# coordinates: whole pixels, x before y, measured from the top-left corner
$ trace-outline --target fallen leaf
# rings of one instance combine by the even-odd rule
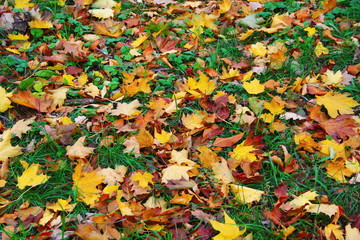
[[[343,233],[342,229],[341,231],[341,226],[336,224],[330,224],[326,226],[324,230],[325,232],[325,236],[327,240],[331,240],[335,238],[335,239],[340,240],[344,240]]]
[[[257,94],[261,93],[265,91],[265,86],[262,84],[260,84],[260,81],[256,79],[252,80],[254,81],[249,82],[245,82],[244,81],[243,86],[248,93],[251,94]]]
[[[243,204],[257,202],[261,200],[261,195],[265,194],[264,193],[264,191],[258,190],[251,188],[243,186],[233,184],[229,184],[236,200]]]
[[[83,136],[79,138],[73,146],[67,146],[66,148],[67,152],[66,154],[71,160],[82,159],[86,159],[94,150],[94,148],[89,147],[85,147],[84,144],[86,136]]]
[[[353,114],[354,112],[352,108],[353,108],[359,105],[359,103],[352,98],[347,96],[349,95],[347,94],[333,94],[329,92],[323,96],[316,96],[316,103],[319,105],[323,105],[328,111],[329,116],[333,118],[335,118],[340,114]]]
[[[147,188],[149,185],[150,184],[154,184],[153,180],[151,180],[155,177],[153,175],[147,172],[141,173],[142,172],[138,172],[135,174],[131,175],[132,182],[133,181],[137,181],[139,182],[139,186],[143,188]]]
[[[17,177],[18,183],[16,186],[20,189],[24,189],[27,186],[36,186],[41,184],[47,181],[50,177],[44,174],[38,174],[40,164],[31,164],[30,167],[27,162],[20,160],[20,162],[24,169],[25,169],[21,176]]]
[[[209,221],[215,230],[221,232],[214,237],[212,238],[215,240],[231,240],[236,239],[240,236],[244,234],[246,232],[246,228],[245,226],[243,230],[239,230],[239,227],[237,226],[235,221],[229,217],[225,211],[224,210],[225,222],[226,223],[221,223],[217,221],[211,220],[209,220]]]
[[[245,132],[238,134],[231,137],[225,138],[219,138],[221,137],[216,138],[213,144],[213,146],[220,147],[229,147],[233,145],[241,139],[245,133]]]
[[[25,133],[32,128],[29,125],[33,123],[34,122],[34,118],[30,118],[32,119],[23,119],[16,122],[10,130],[12,134],[20,138],[21,138],[21,135]]]
[[[16,156],[21,154],[21,147],[19,146],[12,146],[11,142],[12,134],[11,130],[5,130],[1,136],[0,134],[0,139],[2,139],[2,141],[0,143],[0,161],[6,161],[8,158]]]
[[[162,170],[162,182],[164,183],[168,183],[168,181],[173,180],[180,180],[183,178],[188,181],[190,178],[188,172],[188,171],[192,169],[194,167],[184,166],[175,165],[171,165]]]
[[[6,93],[6,90],[2,87],[0,85],[0,112],[4,112],[8,110],[10,107],[11,109],[11,102],[8,97],[11,97],[12,95],[12,93]]]

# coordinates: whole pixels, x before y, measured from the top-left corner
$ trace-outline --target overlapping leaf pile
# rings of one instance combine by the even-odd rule
[[[316,169],[334,183],[355,186],[359,183],[360,136],[359,100],[346,87],[359,85],[359,33],[341,39],[334,26],[328,26],[325,16],[338,6],[336,0],[326,0],[321,4],[314,1],[297,1],[291,13],[277,1],[229,1],[193,1],[151,0],[137,1],[92,0],[56,1],[48,7],[28,0],[5,1],[1,8],[0,24],[7,38],[1,44],[2,68],[0,95],[1,128],[0,157],[2,240],[24,235],[30,239],[60,239],[64,238],[99,239],[131,238],[134,233],[145,238],[202,239],[263,239],[252,226],[258,215],[239,211],[243,208],[260,210],[262,227],[269,230],[270,238],[294,238],[359,239],[359,217],[345,215],[343,206],[332,203],[318,176],[310,176],[318,185],[305,186],[304,172]],[[26,198],[28,191],[47,192],[59,172],[66,172],[61,176],[63,183],[43,206],[37,205]],[[41,160],[30,158],[45,144],[61,149],[56,156],[46,156]],[[352,48],[350,63],[328,58],[332,53]],[[359,29],[359,23],[339,18],[341,30]],[[300,190],[290,187],[296,181],[306,187]],[[115,151],[118,155],[107,155],[105,161],[102,155],[106,150]],[[298,224],[307,221],[313,230],[302,228]],[[132,161],[128,162],[116,158],[120,155]],[[60,198],[66,189],[73,193]]]

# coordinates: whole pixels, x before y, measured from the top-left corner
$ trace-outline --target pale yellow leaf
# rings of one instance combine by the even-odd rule
[[[257,202],[261,200],[261,197],[264,193],[264,191],[258,190],[251,188],[243,186],[233,184],[229,184],[233,193],[235,197],[241,204]]]
[[[352,98],[347,96],[349,95],[347,94],[334,94],[329,92],[322,96],[316,96],[316,103],[319,105],[323,105],[327,110],[330,117],[335,118],[340,114],[353,114],[354,112],[352,108],[353,108],[359,105],[359,103]]]
[[[30,166],[24,161],[20,160],[20,162],[25,169],[21,176],[20,176],[17,178],[18,182],[17,186],[19,189],[23,189],[27,186],[36,186],[41,184],[45,182],[49,179],[49,176],[42,174],[38,174],[40,164],[31,164]]]

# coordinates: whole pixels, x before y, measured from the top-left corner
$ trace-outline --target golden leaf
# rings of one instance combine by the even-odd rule
[[[184,126],[189,129],[191,130],[204,127],[203,122],[203,117],[200,115],[196,113],[191,113],[193,114],[187,114],[189,115],[184,114],[181,119]]]
[[[243,186],[232,184],[230,184],[231,189],[234,194],[235,198],[242,204],[249,203],[257,202],[261,200],[261,195],[265,194],[264,193],[264,191],[258,190],[251,188]]]
[[[12,93],[6,93],[6,90],[0,86],[0,112],[3,112],[7,111],[10,107],[11,109],[11,102],[8,97],[11,97],[12,95]]]
[[[87,172],[82,172],[84,164],[78,164],[75,168],[74,172],[72,176],[74,183],[73,189],[76,189],[77,195],[77,199],[91,206],[97,201],[99,200],[101,191],[96,187],[100,184],[103,183],[104,177],[96,172],[97,171]]]
[[[20,8],[33,7],[34,5],[34,3],[29,3],[30,0],[15,0],[15,3],[14,8]]]
[[[212,239],[217,240],[231,240],[236,239],[240,236],[244,234],[246,231],[246,226],[243,230],[239,230],[239,227],[237,226],[235,221],[229,217],[225,211],[224,210],[225,222],[226,223],[221,223],[217,221],[211,220],[209,220],[214,229],[221,232]]]
[[[153,175],[147,172],[145,172],[142,174],[141,172],[137,172],[137,173],[132,175],[131,177],[132,181],[137,181],[139,182],[139,186],[143,188],[147,188],[149,185],[150,184],[154,184],[153,180],[151,180],[155,177]]]
[[[76,203],[74,204],[70,204],[71,200],[71,197],[65,200],[60,198],[59,198],[56,203],[51,204],[47,204],[46,208],[52,210],[56,212],[57,211],[63,211],[72,212],[76,205]]]
[[[193,169],[193,167],[185,166],[173,165],[171,165],[166,168],[162,170],[162,174],[163,174],[162,178],[162,182],[166,183],[170,180],[179,180],[183,178],[184,179],[188,181],[190,177],[189,176],[188,171],[192,169]]]
[[[36,19],[32,21],[31,21],[28,23],[30,27],[30,28],[35,29],[46,29],[54,27],[52,23],[48,21],[44,21]]]
[[[241,142],[243,143],[237,145],[233,151],[233,152],[231,155],[231,157],[241,163],[242,162],[245,160],[249,160],[251,162],[257,161],[257,158],[254,152],[252,151],[258,150],[251,145],[249,146],[244,145],[245,143],[246,142]]]
[[[325,232],[325,236],[327,240],[335,239],[340,240],[344,240],[343,233],[343,232],[340,225],[332,224],[330,224],[326,226],[324,230]]]
[[[42,174],[38,174],[40,164],[32,164],[29,168],[29,164],[27,162],[20,160],[20,162],[25,169],[21,176],[20,176],[17,178],[18,182],[17,186],[19,189],[23,189],[27,186],[36,186],[41,184],[45,182],[49,179],[49,176]]]
[[[255,43],[257,44],[252,44],[249,50],[254,56],[259,56],[263,57],[267,54],[267,50],[265,45],[263,43],[259,42]]]
[[[220,14],[228,12],[231,8],[231,7],[232,4],[230,0],[223,0],[219,5],[220,10]]]
[[[325,47],[323,46],[322,42],[318,42],[318,43],[315,48],[315,53],[317,57],[318,57],[323,54],[328,54],[329,52],[329,50]]]
[[[0,139],[2,139],[2,141],[0,143],[0,161],[4,161],[11,157],[17,156],[17,155],[21,154],[21,147],[17,146],[13,147],[10,142],[12,137],[12,133],[11,130],[5,130],[1,136],[0,134]]]
[[[257,79],[252,80],[254,81],[249,82],[245,82],[244,81],[243,86],[248,93],[251,94],[257,94],[261,93],[265,91],[265,86],[262,84],[259,83],[261,82]]]
[[[353,108],[359,105],[357,101],[350,97],[348,97],[348,94],[333,94],[329,92],[322,96],[316,96],[316,103],[319,105],[323,105],[327,110],[330,117],[335,118],[340,114],[353,114],[354,112],[352,108]]]

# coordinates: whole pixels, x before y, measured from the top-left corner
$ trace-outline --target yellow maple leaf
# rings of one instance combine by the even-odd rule
[[[190,90],[198,90],[202,93],[206,95],[210,95],[215,89],[216,87],[216,83],[214,80],[210,81],[208,77],[203,73],[200,73],[199,80],[200,81],[196,81],[196,79],[191,77],[187,79],[187,86],[191,89],[187,91],[191,93],[195,96],[198,97],[202,96],[196,92]]]
[[[11,97],[12,95],[12,93],[7,93],[5,89],[4,88],[0,86],[0,112],[4,112],[8,110],[10,107],[11,109],[11,102],[8,97]]]
[[[146,35],[138,37],[135,41],[131,43],[131,46],[135,48],[139,47],[149,36]]]
[[[73,189],[76,189],[77,194],[77,198],[78,200],[83,202],[88,205],[92,205],[97,201],[99,200],[101,191],[96,187],[100,184],[103,183],[104,177],[96,172],[97,171],[87,172],[82,172],[84,164],[78,164],[75,168],[72,177],[74,184]]]
[[[179,195],[177,191],[175,195],[170,201],[171,204],[175,204],[188,205],[192,199],[194,195],[192,195],[184,193],[180,195]]]
[[[123,199],[123,195],[124,195],[122,190],[117,190],[116,201],[116,202],[118,205],[120,211],[123,217],[124,216],[133,216],[134,214],[129,206],[129,204],[130,203],[121,201],[122,197]]]
[[[232,3],[231,2],[230,0],[223,0],[220,4],[219,2],[220,14],[228,12],[231,8]]]
[[[66,154],[71,160],[80,159],[86,159],[94,150],[94,148],[89,147],[85,147],[84,144],[86,136],[83,136],[79,138],[73,146],[67,146],[66,148],[67,152]]]
[[[189,181],[190,177],[188,173],[189,169],[190,170],[194,168],[190,166],[188,166],[171,165],[166,168],[162,170],[162,182],[166,183],[170,180],[179,180],[183,178],[184,179],[188,181]]]
[[[329,50],[325,47],[323,46],[322,42],[318,42],[318,43],[315,48],[315,53],[317,57],[318,57],[323,54],[328,54],[329,52]]]
[[[269,102],[265,102],[264,105],[264,107],[268,110],[274,115],[281,114],[283,111],[284,105],[285,107],[286,102],[282,100],[279,96],[275,96],[269,104]]]
[[[212,239],[216,240],[232,240],[237,238],[242,235],[246,232],[246,226],[243,230],[239,230],[239,227],[237,226],[235,221],[229,217],[225,211],[224,210],[225,222],[226,223],[221,223],[217,221],[211,220],[209,220],[211,224],[214,229],[221,232]]]
[[[345,167],[345,161],[343,158],[340,158],[333,160],[326,163],[325,167],[327,171],[327,175],[332,178],[341,183],[346,183],[348,182],[346,178],[351,176],[355,173]]]
[[[91,15],[100,19],[104,19],[113,17],[114,15],[114,10],[113,10],[110,8],[107,8],[103,9],[94,9],[88,10],[88,11]]]
[[[214,152],[210,149],[205,146],[200,146],[196,149],[199,151],[200,151],[199,158],[200,162],[201,162],[203,167],[208,168],[210,168],[212,163],[217,162],[219,158],[218,157],[215,152]]]
[[[15,0],[14,8],[20,8],[33,7],[34,5],[34,3],[30,3],[29,4],[30,0]]]
[[[343,81],[343,77],[341,71],[338,71],[335,73],[332,71],[328,69],[321,77],[322,77],[322,81],[327,85],[335,85]]]
[[[329,92],[323,96],[316,96],[316,103],[319,105],[323,105],[327,110],[330,117],[335,118],[340,114],[353,114],[354,112],[352,108],[357,106],[359,105],[357,101],[350,97],[348,97],[348,94],[333,94]]]
[[[223,79],[227,79],[237,77],[241,75],[240,71],[237,69],[235,69],[231,68],[228,72],[224,72],[220,77],[220,79],[225,80]]]
[[[257,44],[252,44],[249,50],[254,56],[259,56],[263,57],[267,54],[267,50],[265,44],[264,44],[260,42],[255,43]]]
[[[2,139],[2,141],[0,143],[0,161],[6,161],[8,158],[16,156],[20,154],[21,154],[21,147],[17,146],[13,147],[10,142],[12,137],[12,133],[11,130],[5,130],[1,136],[0,134],[0,139]]]
[[[181,119],[184,126],[189,129],[191,130],[204,127],[203,122],[203,118],[200,114],[194,113],[190,114],[187,114],[189,115],[184,114]]]
[[[63,211],[72,212],[76,205],[76,203],[74,204],[70,204],[71,200],[72,200],[70,196],[69,198],[65,200],[60,198],[56,201],[58,202],[52,204],[48,203],[46,207],[47,209],[52,210],[56,212],[57,211]]]
[[[306,209],[309,209],[312,204],[310,201],[313,200],[315,200],[317,196],[319,196],[316,191],[308,191],[296,197],[292,200],[281,207],[282,208],[285,210],[293,209],[297,209],[305,205],[308,205],[304,208]]]
[[[326,139],[327,140],[320,141],[319,144],[321,148],[320,151],[321,154],[326,156],[330,156],[330,159],[336,159],[342,157],[340,158],[346,159],[347,157],[346,151],[344,143],[339,143],[334,140],[330,140]]]
[[[87,94],[92,97],[94,98],[95,97],[99,95],[100,93],[100,91],[98,87],[92,83],[90,83],[85,87],[84,91],[85,89],[86,94]]]
[[[39,221],[39,224],[43,226],[44,226],[53,218],[54,214],[54,213],[50,211],[47,208],[44,212],[44,213],[42,217]]]
[[[274,121],[275,115],[274,115],[270,113],[266,113],[262,114],[258,117],[261,119],[266,123],[272,123]]]
[[[28,40],[29,38],[29,36],[28,35],[18,34],[11,34],[7,35],[10,40]]]
[[[316,32],[316,28],[307,27],[303,29],[308,33],[306,34],[310,37],[313,36]]]
[[[340,240],[344,240],[343,233],[343,232],[340,225],[332,224],[330,224],[326,226],[324,230],[325,232],[325,236],[327,240],[334,239]]]
[[[234,194],[235,198],[242,204],[249,203],[257,202],[261,200],[261,197],[264,193],[264,191],[258,190],[251,188],[243,186],[232,184],[230,184],[231,189]]]
[[[211,28],[211,29],[215,30],[217,29],[217,25],[213,22],[216,20],[217,20],[218,16],[211,14],[205,14],[205,12],[204,11],[199,14],[193,14],[191,15],[191,19],[186,23],[190,26],[192,26],[190,31],[201,33],[203,32],[203,27]]]
[[[265,86],[262,84],[261,84],[259,80],[255,78],[253,81],[249,82],[245,82],[244,81],[243,86],[248,93],[251,94],[257,94],[261,93],[265,91]]]
[[[50,177],[44,174],[38,174],[40,164],[33,164],[29,165],[26,161],[20,160],[20,162],[24,169],[25,169],[21,176],[17,177],[18,182],[17,186],[19,189],[23,189],[27,186],[36,186],[46,182],[49,178]]]
[[[255,153],[251,153],[256,150],[258,150],[257,149],[250,145],[251,146],[244,146],[245,142],[241,142],[243,143],[237,145],[233,151],[233,152],[231,155],[232,158],[236,159],[240,163],[245,160],[249,160],[251,162],[257,161],[257,157],[256,157]]]
[[[143,188],[147,188],[149,185],[150,184],[154,184],[153,180],[151,180],[155,177],[153,175],[147,172],[145,172],[142,174],[141,172],[137,172],[137,173],[132,175],[131,177],[132,181],[137,181],[139,182],[139,186]]]
[[[28,22],[29,27],[33,29],[46,29],[54,27],[52,23],[48,21],[44,21],[36,19],[35,20]]]
[[[171,132],[168,132],[162,129],[161,132],[162,133],[155,132],[155,134],[154,134],[156,139],[158,140],[160,144],[164,144],[170,141],[173,135]]]
[[[112,114],[116,116],[123,115],[131,117],[129,116],[135,116],[141,113],[137,108],[141,106],[140,101],[139,103],[138,99],[135,99],[135,100],[129,103],[118,103],[117,109],[113,110],[112,109]]]

